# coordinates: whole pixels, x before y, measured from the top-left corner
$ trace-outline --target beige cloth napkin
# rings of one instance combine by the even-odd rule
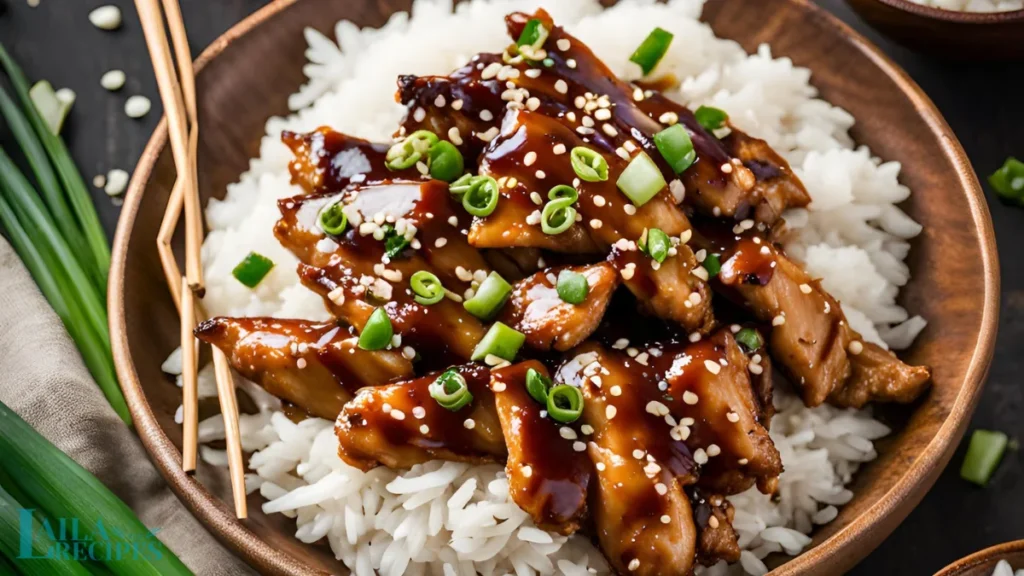
[[[9,244],[0,236],[0,400],[15,411],[46,438],[92,473],[132,508],[148,528],[159,528],[158,537],[197,575],[233,576],[253,574],[252,570],[218,543],[177,499],[150,461],[139,440],[119,419],[91,378],[74,344]]]

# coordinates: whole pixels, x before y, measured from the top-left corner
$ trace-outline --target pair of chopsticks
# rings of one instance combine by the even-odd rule
[[[198,128],[194,72],[184,24],[178,0],[161,0],[163,10],[157,0],[135,0],[164,106],[177,176],[157,237],[157,248],[168,286],[180,314],[183,388],[183,471],[192,472],[196,470],[198,442],[198,346],[193,331],[198,321],[206,317],[199,302],[204,290],[201,254],[203,227],[197,177]],[[231,370],[224,352],[213,346],[213,355],[218,394],[225,427],[230,476],[236,515],[240,520],[248,517],[236,394]],[[186,272],[182,275],[172,250],[171,242],[184,208],[185,218]],[[164,15],[173,45],[173,58],[165,29]]]

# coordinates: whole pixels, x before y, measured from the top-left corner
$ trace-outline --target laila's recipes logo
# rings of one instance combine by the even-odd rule
[[[76,518],[61,518],[51,519],[35,515],[33,509],[19,509],[19,547],[18,558],[23,560],[46,559],[58,559],[82,561],[89,560],[103,562],[129,561],[144,558],[158,561],[163,556],[162,545],[155,536],[159,529],[150,529],[140,534],[126,534],[115,527],[106,526],[100,518],[94,525],[85,526]],[[33,544],[34,533],[40,530],[45,534],[51,543],[44,551]]]

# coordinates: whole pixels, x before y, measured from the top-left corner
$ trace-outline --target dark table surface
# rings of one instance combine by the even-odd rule
[[[73,88],[78,97],[64,135],[86,179],[116,167],[131,171],[160,116],[161,110],[141,31],[130,0],[41,0],[41,6],[31,9],[24,0],[0,0],[0,39],[22,65],[31,79],[48,78],[55,86]],[[958,470],[965,449],[962,445],[937,484],[905,522],[850,574],[929,574],[958,558],[997,543],[1024,538],[1024,490],[1019,489],[1024,460],[1020,452],[1008,453],[989,487],[981,490],[959,479]],[[961,141],[978,174],[988,175],[1010,155],[1024,157],[1024,120],[1021,115],[1024,80],[1024,64],[984,64],[947,61],[909,51],[879,36],[854,15],[841,0],[816,0],[873,41],[900,64],[936,103]],[[1002,273],[1002,307],[995,359],[983,396],[972,421],[972,427],[1003,430],[1016,439],[1024,436],[1024,389],[1020,376],[1024,371],[1024,261],[1017,252],[1024,240],[1024,210],[1001,205],[985,184],[998,240]],[[233,24],[265,4],[265,0],[181,0],[192,47],[196,54]],[[122,6],[126,23],[115,33],[96,30],[87,20],[88,11],[107,2]],[[154,103],[153,111],[141,120],[128,119],[123,112],[124,99],[131,94],[146,94]],[[93,191],[103,223],[112,236],[119,210],[101,190]],[[124,69],[129,80],[122,92],[110,93],[99,87],[99,78],[107,69]],[[10,138],[0,130],[0,140],[6,144]]]

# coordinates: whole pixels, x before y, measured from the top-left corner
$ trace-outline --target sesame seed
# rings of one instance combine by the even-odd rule
[[[720,364],[712,360],[705,360],[704,364],[707,370],[713,374],[717,374],[720,372],[721,368]]]
[[[535,174],[536,178],[541,179],[545,179],[546,177],[546,173],[542,170],[537,170]]]
[[[421,406],[413,407],[412,413],[415,418],[420,419],[424,418],[426,414],[426,410]]]
[[[760,252],[763,255],[770,255],[771,251],[767,245],[761,247]]]
[[[635,268],[627,267],[620,272],[621,276],[627,281],[632,279],[635,273]]]
[[[621,396],[622,392],[622,390],[620,386],[619,385],[615,385],[610,388],[609,393],[613,396]]]
[[[751,364],[748,368],[750,372],[756,375],[760,375],[763,373],[763,369],[760,365],[756,364]]]
[[[446,105],[446,101],[443,95],[438,95],[435,99],[434,104],[438,107],[443,107]]]
[[[594,205],[598,207],[602,207],[606,205],[606,200],[603,196],[599,195],[595,195],[597,196],[594,196],[593,201]]]
[[[491,121],[494,117],[492,113],[488,110],[484,109],[479,114],[480,120],[487,122]]]
[[[425,118],[426,114],[425,110],[421,107],[417,107],[413,113],[413,117],[416,122],[422,122]]]
[[[809,294],[813,291],[812,290],[811,286],[805,283],[804,284],[800,284],[799,288],[802,293],[805,294]]]
[[[574,440],[578,438],[577,434],[573,429],[566,426],[562,426],[559,430],[559,433],[562,438],[569,440]]]
[[[849,352],[853,355],[857,355],[861,353],[864,349],[863,344],[859,341],[853,340],[855,341],[850,342],[849,347]]]
[[[618,134],[618,130],[612,125],[607,123],[602,125],[602,129],[604,133],[610,137],[616,137]]]
[[[656,492],[660,495],[665,495],[667,492],[667,487],[664,483],[658,482],[660,483],[655,484],[655,488]]]
[[[390,410],[390,415],[393,419],[401,421],[405,419],[405,414],[401,410],[395,409]]]
[[[307,361],[303,358],[299,358],[296,363],[297,368],[300,369],[304,369],[307,365]]]
[[[464,101],[460,99],[456,99],[458,100],[453,101],[451,105],[452,108],[457,111],[462,109]]]
[[[601,220],[599,219],[592,219],[589,224],[594,229],[599,229],[601,228],[603,224]]]
[[[493,391],[496,392],[504,392],[508,386],[503,382],[498,381],[500,382],[495,382],[492,387]]]
[[[733,170],[733,166],[731,164],[727,163],[721,166],[721,171],[726,174],[730,174]]]
[[[537,158],[537,152],[531,151],[526,153],[524,157],[524,166],[530,166],[536,162]]]
[[[498,73],[504,65],[497,62],[493,62],[484,68],[481,74],[481,78],[484,80],[488,80],[496,77]]]
[[[616,148],[615,152],[618,156],[624,160],[629,161],[630,157],[629,153],[624,148],[620,146],[620,147]]]
[[[638,449],[634,449],[632,453],[633,457],[637,459],[641,459],[645,456],[645,452],[642,450]]]
[[[581,426],[581,432],[585,435],[591,435],[595,432],[592,426],[588,424],[585,424]]]
[[[667,406],[660,402],[655,400],[647,403],[645,410],[649,413],[659,417],[669,414],[669,410]]]
[[[575,441],[573,444],[573,449],[577,452],[582,452],[586,450],[586,444],[583,442],[579,441]]]
[[[709,459],[707,454],[704,449],[698,448],[693,454],[694,461],[698,464],[702,465],[707,463]]]
[[[637,207],[632,204],[628,203],[624,205],[624,212],[628,215],[635,215],[637,211]]]
[[[598,462],[595,466],[598,471],[603,471],[606,469],[606,465],[602,462]]]
[[[676,124],[678,121],[678,115],[675,113],[670,111],[662,114],[659,118],[659,122],[670,126]]]
[[[661,516],[660,519],[663,524],[668,524],[672,521],[671,520],[670,516],[666,514]]]
[[[559,79],[555,84],[556,91],[562,94],[567,94],[568,90],[568,85],[563,79]]]
[[[564,144],[558,143],[560,144],[555,145],[552,150],[555,155],[561,155],[565,153],[566,151],[566,147]]]
[[[526,76],[533,79],[539,78],[542,72],[541,68],[532,68],[524,72]]]
[[[419,431],[423,434],[425,435],[429,433],[429,426],[425,424],[424,424],[419,427]]]
[[[474,427],[475,429],[476,422],[472,419],[466,419],[463,424],[466,429],[470,429],[471,431]]]
[[[577,63],[575,59],[570,58],[566,60],[566,64],[570,69],[574,69],[577,67]]]
[[[629,571],[634,571],[639,568],[640,564],[640,563],[639,559],[633,558],[635,559],[631,560],[627,567]]]
[[[772,321],[772,325],[778,327],[776,326],[781,326],[785,324],[786,320],[784,315],[780,314],[780,315],[775,316]]]
[[[739,421],[739,415],[735,412],[731,412],[727,413],[726,417],[729,422],[735,423]]]
[[[634,90],[633,95],[633,99],[638,102],[643,101],[644,99],[644,93],[642,89],[638,87],[637,86]]]
[[[746,458],[742,458],[738,460],[738,464],[741,465],[745,465],[749,463],[749,460]]]
[[[629,344],[629,340],[624,338],[619,338],[612,346],[613,349],[620,349],[618,350],[625,349]]]
[[[716,516],[711,516],[708,520],[708,525],[713,529],[717,529],[719,526],[719,521]]]
[[[412,360],[415,358],[416,354],[415,350],[409,346],[405,346],[402,350],[402,356],[407,360]]]
[[[532,475],[532,467],[528,465],[524,465],[520,470],[520,471],[524,478],[530,478]]]
[[[685,404],[690,405],[695,405],[698,403],[699,399],[698,395],[688,390],[683,393],[682,398]]]
[[[607,405],[605,412],[606,418],[610,420],[614,418],[617,412],[616,406],[612,405]]]
[[[345,299],[344,288],[339,286],[328,293],[328,297],[331,302],[338,306],[344,305]]]
[[[557,41],[556,44],[557,48],[562,51],[566,51],[570,49],[571,45],[570,40],[563,38]]]
[[[706,452],[709,457],[713,457],[718,456],[721,452],[721,448],[716,444],[712,444],[708,446]]]

